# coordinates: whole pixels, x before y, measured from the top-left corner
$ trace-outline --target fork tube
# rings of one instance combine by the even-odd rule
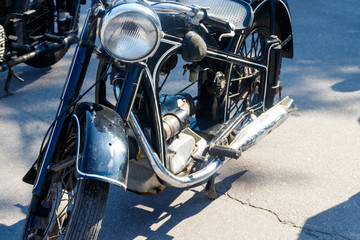
[[[38,176],[33,189],[33,195],[40,198],[43,192],[47,177],[47,168],[53,158],[58,144],[61,140],[61,136],[63,128],[66,127],[66,113],[64,113],[76,98],[78,95],[84,80],[85,75],[91,56],[92,51],[87,48],[81,47],[81,42],[87,40],[91,41],[94,35],[92,29],[93,25],[85,24],[83,30],[80,36],[80,43],[77,47],[72,62],[62,94],[60,103],[54,124],[54,126],[50,133],[48,143],[43,157]],[[31,209],[36,208],[36,203],[31,202]],[[90,10],[85,21],[87,23],[91,13]],[[93,1],[91,6],[92,8],[97,1]]]
[[[270,12],[271,10],[270,15],[270,29],[271,35],[274,35],[275,32],[274,31],[275,14],[276,1],[274,0],[270,0]]]
[[[135,66],[138,64],[131,64],[133,65],[129,65],[122,88],[116,107],[116,112],[122,117],[124,121],[128,121],[132,107],[133,106],[140,83],[144,68],[140,66]]]

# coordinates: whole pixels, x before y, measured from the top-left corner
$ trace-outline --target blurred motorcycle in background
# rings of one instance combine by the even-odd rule
[[[6,95],[10,95],[9,88],[12,77],[23,82],[24,80],[13,72],[13,67],[18,64],[23,63],[33,67],[42,68],[51,66],[60,60],[65,54],[71,44],[75,43],[78,30],[79,14],[79,6],[78,1],[66,0],[0,0],[0,72],[8,71],[6,82],[4,88]]]

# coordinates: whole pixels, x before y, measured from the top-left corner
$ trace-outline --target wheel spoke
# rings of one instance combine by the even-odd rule
[[[48,194],[43,203],[44,207],[49,207],[51,211],[48,217],[40,219],[41,221],[37,227],[40,229],[45,229],[44,237],[47,239],[56,239],[60,236],[65,234],[67,228],[63,225],[69,221],[71,211],[75,202],[77,188],[75,187],[76,181],[73,176],[74,170],[74,165],[63,168],[59,171],[54,173]],[[65,160],[73,155],[76,151],[76,144],[71,144],[76,142],[76,138],[69,137],[68,147],[65,152],[67,156],[61,159]]]
[[[232,69],[232,73],[228,95],[229,102],[226,110],[227,114],[230,118],[237,112],[242,110],[246,105],[246,107],[250,106],[254,103],[259,91],[256,83],[261,81],[261,74],[259,74],[259,70],[252,67],[240,66],[234,66]],[[265,40],[266,42],[270,35],[269,30],[263,27],[259,27],[254,29],[246,36],[244,36],[240,39],[241,43],[238,49],[238,54],[244,57],[250,58],[255,60],[261,58],[264,52],[263,49],[265,45]]]

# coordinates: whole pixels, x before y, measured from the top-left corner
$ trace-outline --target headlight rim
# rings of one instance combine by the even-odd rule
[[[121,61],[130,63],[135,62],[139,62],[147,59],[154,55],[160,44],[161,40],[163,36],[160,19],[155,11],[149,6],[143,4],[137,3],[119,3],[121,4],[116,4],[109,9],[104,15],[100,23],[100,27],[99,36],[102,46],[109,55],[114,58]],[[108,49],[105,43],[107,38],[104,35],[106,28],[110,25],[111,21],[123,14],[132,14],[132,13],[141,15],[145,17],[152,25],[156,31],[156,39],[150,51],[149,51],[141,57],[136,58],[126,58],[123,56],[119,56],[115,53]]]

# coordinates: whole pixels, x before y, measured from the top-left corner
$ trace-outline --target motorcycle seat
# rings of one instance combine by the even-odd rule
[[[235,30],[242,30],[247,28],[251,26],[253,21],[254,15],[252,8],[249,4],[241,0],[176,0],[176,2],[182,3],[188,5],[195,5],[209,9],[207,11],[208,15],[229,21],[230,22],[235,25]]]

